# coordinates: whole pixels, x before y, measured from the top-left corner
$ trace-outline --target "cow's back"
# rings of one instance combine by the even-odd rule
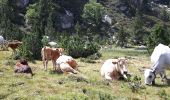
[[[0,43],[3,43],[4,41],[4,39],[1,35],[0,37]]]
[[[160,45],[156,46],[151,56],[151,61],[155,66],[156,64],[163,67],[170,66],[170,48],[169,47],[162,44],[158,44]]]
[[[111,73],[114,72],[115,68],[116,68],[116,64],[114,64],[111,62],[115,59],[110,59],[106,60],[102,66],[100,72],[101,70],[101,76],[103,76],[107,73]]]
[[[68,63],[72,68],[76,68],[77,67],[77,63],[76,62],[71,56],[63,55],[59,57],[56,62],[58,64],[64,63]]]

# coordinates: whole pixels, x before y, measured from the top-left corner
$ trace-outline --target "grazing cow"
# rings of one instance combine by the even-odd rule
[[[33,76],[32,70],[31,69],[28,64],[26,60],[22,59],[18,62],[17,62],[14,68],[14,72],[17,73],[29,73]]]
[[[170,69],[170,49],[169,47],[162,44],[159,44],[159,45],[155,47],[153,52],[151,56],[151,62],[153,63],[153,67],[152,65],[151,69],[146,69],[144,73],[145,80],[145,84],[148,85],[156,84],[155,83],[155,79],[157,74],[159,74],[161,76],[162,82],[165,79],[167,79],[165,73],[165,69],[169,67]]]
[[[106,78],[104,79],[112,80],[116,80],[123,76],[123,78],[127,79],[127,68],[126,70],[127,60],[125,58],[121,57],[122,58],[114,59],[110,59],[106,60],[102,66],[100,72],[101,70],[101,76],[104,77]]]
[[[57,48],[51,48],[46,46],[42,48],[41,53],[43,63],[45,71],[46,69],[47,71],[47,68],[48,60],[52,60],[53,65],[53,69],[56,70],[56,61],[59,57],[61,54],[61,50]]]
[[[62,71],[66,73],[74,73],[74,74],[78,73],[78,70],[76,61],[70,56],[65,55],[61,55],[57,60],[56,63],[57,65],[61,70]]]
[[[8,47],[10,47],[13,51],[15,55],[16,52],[16,50],[21,44],[22,46],[22,42],[18,41],[19,40],[15,40],[11,42],[8,42]]]

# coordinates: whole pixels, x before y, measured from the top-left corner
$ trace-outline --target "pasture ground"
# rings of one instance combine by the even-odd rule
[[[142,50],[128,49],[114,49],[110,48],[110,49],[100,51],[102,52],[102,57],[94,63],[90,63],[84,62],[80,59],[76,59],[78,63],[81,74],[72,75],[64,74],[57,74],[52,71],[52,64],[50,60],[49,64],[48,71],[44,71],[42,61],[35,61],[35,63],[29,62],[35,76],[31,77],[27,75],[20,74],[16,75],[13,73],[13,67],[16,61],[8,59],[11,55],[11,51],[0,51],[0,99],[11,100],[163,100],[170,99],[170,88],[169,84],[162,83],[157,75],[156,84],[158,85],[152,86],[148,86],[144,85],[143,74],[141,70],[145,67],[151,67],[149,56],[146,51]],[[118,80],[120,81],[108,81],[101,78],[100,73],[100,69],[102,65],[105,60],[111,58],[126,56],[128,59],[128,69],[131,74],[132,72],[132,77],[136,75],[136,76],[141,77],[141,87],[134,92],[130,86],[128,81]],[[170,77],[170,71],[167,71],[167,76]]]

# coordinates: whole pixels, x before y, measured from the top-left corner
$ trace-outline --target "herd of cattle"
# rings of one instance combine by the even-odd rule
[[[52,62],[54,71],[55,70],[59,70],[63,72],[64,73],[75,74],[80,73],[79,68],[78,70],[78,65],[75,59],[70,56],[65,55],[63,54],[64,50],[63,48],[53,48],[46,46],[41,49],[41,53],[44,69],[45,70],[47,70],[48,62],[50,59]],[[153,65],[150,69],[145,69],[144,74],[144,81],[146,85],[154,85],[156,76],[158,73],[161,77],[162,81],[166,81],[167,79],[165,72],[165,68],[166,70],[169,66],[170,68],[170,49],[169,47],[162,44],[158,44],[160,45],[156,46],[151,56],[151,61]],[[109,59],[104,62],[100,70],[101,76],[106,79],[109,80],[117,80],[122,77],[122,78],[127,79],[128,71],[126,67],[128,62],[126,58],[122,57],[115,59]],[[16,73],[30,73],[32,76],[33,74],[33,73],[26,60],[22,59],[15,64],[14,71]],[[11,48],[14,52],[18,46],[22,44],[22,42],[18,41],[14,41],[16,42],[9,43],[8,42],[7,47],[11,47]],[[2,44],[6,41],[3,41],[3,38],[4,37],[0,36],[0,44],[2,48]]]

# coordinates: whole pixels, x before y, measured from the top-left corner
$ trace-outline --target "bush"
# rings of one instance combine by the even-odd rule
[[[35,33],[27,35],[23,38],[22,42],[23,40],[23,44],[20,46],[19,51],[20,57],[23,58],[30,60],[36,59],[40,59],[41,57],[41,51],[42,45],[41,40],[39,36],[39,34]]]
[[[141,81],[141,77],[135,76],[133,77],[131,79],[131,76],[128,80],[129,82],[129,86],[132,91],[132,92],[136,93],[137,92],[141,89],[144,89],[146,87],[142,86]]]
[[[97,53],[99,49],[99,45],[98,44],[87,40],[87,41],[84,39],[79,37],[81,36],[76,35],[74,36],[69,36],[71,37],[66,36],[61,42],[62,47],[64,47],[67,51],[67,53],[71,56],[75,58],[82,57],[87,57],[94,54],[95,53]]]
[[[148,48],[148,52],[150,53],[154,50],[155,46],[156,46],[160,43],[164,44],[165,45],[169,45],[170,41],[169,36],[170,38],[170,35],[167,28],[163,25],[162,24],[158,24],[154,26],[151,33],[147,39],[146,43]]]

